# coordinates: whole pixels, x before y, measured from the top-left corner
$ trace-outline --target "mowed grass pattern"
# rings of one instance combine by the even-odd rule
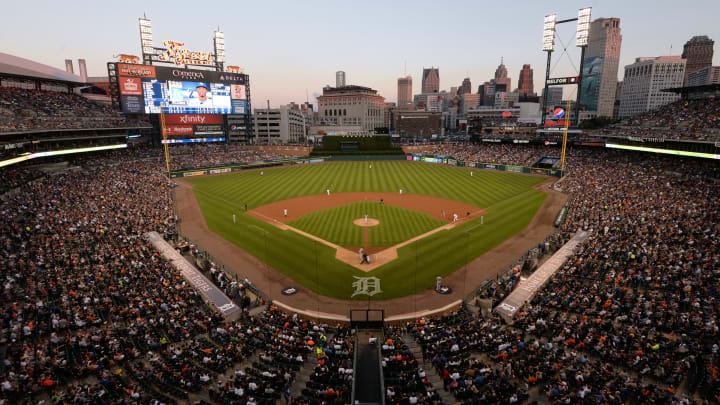
[[[436,219],[427,214],[376,202],[363,201],[305,214],[299,219],[287,224],[338,245],[357,247],[364,245],[364,228],[353,223],[357,219],[363,219],[366,213],[371,218],[379,220],[379,225],[368,228],[368,246],[390,247],[441,226],[447,223]]]
[[[470,170],[415,162],[391,161],[375,161],[370,170],[368,162],[338,162],[304,165],[259,171],[251,171],[185,179],[195,185],[194,192],[209,228],[222,237],[292,278],[300,285],[324,295],[342,299],[351,299],[353,278],[371,275],[380,278],[383,293],[374,295],[371,299],[387,299],[409,295],[433,286],[437,275],[446,276],[526,227],[546,198],[546,194],[532,188],[545,178],[492,171],[476,171],[470,177]],[[243,213],[244,204],[250,209],[273,202],[307,195],[322,194],[329,188],[333,193],[371,191],[396,192],[400,189],[409,194],[420,194],[455,200],[474,205],[486,210],[484,226],[478,218],[465,222],[449,231],[442,231],[413,243],[399,250],[399,258],[368,273],[336,260],[334,249],[291,231],[285,231]],[[232,223],[232,214],[237,214],[237,224]],[[356,296],[355,299],[365,300],[368,296]],[[244,269],[235,269],[242,277]],[[467,286],[468,292],[475,286]]]

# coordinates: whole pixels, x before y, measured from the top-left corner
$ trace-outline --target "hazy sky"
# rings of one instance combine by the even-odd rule
[[[389,101],[396,101],[397,78],[407,73],[413,77],[413,93],[419,93],[422,67],[439,66],[441,90],[459,85],[464,77],[471,77],[474,93],[478,85],[490,78],[503,55],[514,88],[523,63],[530,63],[535,71],[534,84],[539,93],[545,70],[545,54],[541,50],[543,16],[556,11],[559,19],[574,18],[579,7],[593,6],[592,17],[620,17],[623,38],[619,72],[636,57],[665,55],[681,53],[683,44],[694,35],[707,35],[720,43],[720,0],[689,0],[682,2],[668,0],[436,1],[313,1],[184,1],[128,0],[8,1],[2,5],[3,22],[0,26],[0,51],[62,68],[66,58],[86,58],[90,76],[106,75],[106,63],[122,52],[140,56],[138,18],[145,13],[152,21],[155,46],[168,39],[184,42],[189,50],[211,51],[213,31],[219,26],[225,34],[227,60],[250,75],[253,107],[261,107],[269,99],[272,106],[305,100],[307,92],[311,101],[325,84],[334,85],[335,70],[345,70],[348,83],[372,87]],[[551,71],[553,76],[575,75],[579,64],[579,49],[574,46],[575,24],[558,25],[554,66],[562,52],[561,39],[567,46],[573,63],[565,57]],[[720,45],[716,43],[714,65],[720,65]],[[574,89],[565,94],[574,96]]]

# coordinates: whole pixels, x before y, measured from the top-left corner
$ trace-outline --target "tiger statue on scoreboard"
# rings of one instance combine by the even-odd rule
[[[114,58],[119,58],[119,63],[124,63],[139,64],[140,60],[138,56],[126,54],[121,54],[117,55],[113,55]]]

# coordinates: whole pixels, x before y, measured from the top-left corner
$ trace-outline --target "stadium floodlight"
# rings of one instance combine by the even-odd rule
[[[543,44],[542,51],[553,51],[554,47],[555,32],[556,18],[557,20],[556,14],[550,14],[545,16],[544,20],[543,33]]]
[[[142,53],[146,55],[152,54],[155,52],[153,47],[152,40],[152,29],[151,20],[144,17],[139,18],[139,24],[141,41]]]
[[[216,30],[214,34],[214,38],[215,58],[216,63],[224,63],[225,61],[224,33],[218,30]]]
[[[578,47],[584,47],[588,45],[589,30],[590,26],[591,14],[591,7],[587,7],[585,8],[579,9],[577,22],[576,45]]]

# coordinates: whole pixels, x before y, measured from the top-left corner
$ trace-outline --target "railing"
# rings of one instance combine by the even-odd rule
[[[354,342],[353,365],[353,381],[352,385],[351,404],[355,404],[356,391],[357,387],[357,375],[358,353],[359,339],[357,329],[355,331]]]

